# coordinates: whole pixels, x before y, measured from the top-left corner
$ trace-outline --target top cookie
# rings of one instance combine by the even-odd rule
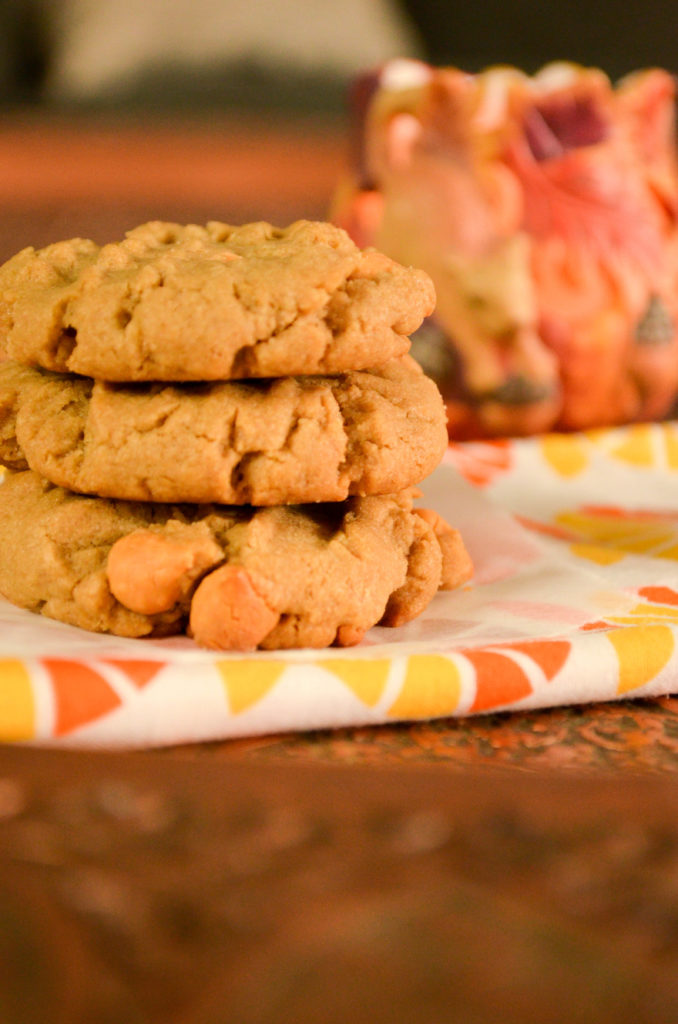
[[[113,381],[195,381],[342,372],[379,366],[409,350],[409,336],[433,310],[435,298],[432,282],[423,271],[402,266],[374,250],[359,250],[343,230],[323,222],[299,221],[282,230],[262,222],[236,227],[213,221],[204,226],[151,222],[129,231],[123,241],[102,246],[83,238],[63,241],[39,250],[25,248],[0,268],[0,349],[7,357],[26,364]]]

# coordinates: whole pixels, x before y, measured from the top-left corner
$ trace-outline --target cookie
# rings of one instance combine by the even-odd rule
[[[249,509],[221,506],[194,506],[116,501],[74,494],[29,471],[9,474],[0,488],[0,593],[17,605],[85,629],[134,637],[188,632],[201,645],[225,651],[356,644],[373,624],[401,625],[421,613],[441,586],[452,587],[469,577],[470,562],[457,533],[432,513],[412,509],[412,493],[349,499],[343,503]]]
[[[53,244],[38,251],[27,247],[0,268],[0,348],[8,358],[58,372],[70,372],[111,381],[195,381],[340,372],[379,365],[409,351],[409,336],[432,310],[435,299],[432,282],[423,271],[402,266],[374,250],[361,251],[343,230],[323,222],[299,221],[282,230],[262,222],[236,227],[213,221],[204,226],[151,222],[131,230],[122,241],[100,247],[90,240],[74,239]]]
[[[0,462],[15,470],[29,467],[51,481],[74,491],[130,500],[267,505],[343,500],[349,495],[392,493],[421,482],[439,463],[447,443],[445,412],[437,387],[408,355],[376,371],[357,371],[329,377],[305,376],[258,381],[193,384],[111,384],[70,375],[59,375],[9,362],[0,365]]]

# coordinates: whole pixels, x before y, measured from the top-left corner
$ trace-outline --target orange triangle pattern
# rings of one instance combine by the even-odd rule
[[[527,641],[502,645],[502,647],[520,652],[531,658],[542,670],[547,680],[551,681],[564,664],[571,650],[571,642],[556,640],[546,641]]]
[[[487,711],[499,706],[509,704],[530,695],[533,689],[530,681],[521,666],[511,659],[500,653],[486,650],[464,651],[464,657],[473,665],[476,675],[476,695],[470,710],[476,712]]]
[[[81,662],[62,659],[45,659],[41,662],[49,674],[52,682],[55,704],[55,714],[54,735],[60,736],[70,733],[82,726],[106,715],[122,704],[121,699],[104,678],[95,670]]]
[[[678,605],[678,592],[666,586],[647,586],[642,588],[638,591],[639,595],[652,603],[672,605]]]
[[[132,684],[141,689],[145,686],[157,675],[160,670],[166,666],[166,662],[162,661],[115,659],[104,659],[103,663],[111,665],[123,673]]]
[[[511,468],[512,454],[510,441],[506,439],[469,442],[462,444],[451,442],[448,449],[448,455],[460,473],[471,483],[482,487],[492,482],[495,477]]]
[[[582,631],[598,632],[608,630],[611,628],[610,623],[605,620],[596,620],[584,624],[580,627]]]

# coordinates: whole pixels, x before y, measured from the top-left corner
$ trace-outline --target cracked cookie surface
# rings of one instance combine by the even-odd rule
[[[10,473],[0,488],[0,593],[17,605],[82,628],[132,637],[188,632],[203,646],[227,650],[267,649],[356,644],[373,624],[398,626],[421,614],[440,587],[450,588],[468,579],[471,564],[458,536],[454,554],[439,540],[457,533],[446,524],[436,531],[425,511],[412,509],[412,492],[352,499],[340,504],[253,508],[122,502],[79,495],[53,485],[31,471]]]
[[[70,239],[39,249],[25,248],[0,267],[0,347],[8,358],[58,372],[72,372],[109,381],[165,381],[235,379],[317,373],[328,374],[380,365],[409,351],[409,336],[432,311],[435,299],[433,284],[423,271],[402,266],[374,250],[359,250],[343,230],[322,222],[298,221],[283,230],[262,222],[236,227],[214,221],[203,226],[151,221],[128,232],[124,240],[101,247],[88,239]]]
[[[9,362],[0,365],[0,462],[12,469],[33,469],[52,482],[78,492],[131,500],[267,505],[343,500],[350,495],[392,493],[421,482],[439,464],[447,443],[445,412],[437,387],[408,355],[376,371],[357,371],[329,377],[306,376],[257,381],[167,385],[157,384],[117,385],[69,375],[59,375]]]

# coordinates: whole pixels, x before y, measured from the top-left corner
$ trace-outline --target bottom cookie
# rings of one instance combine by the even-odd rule
[[[398,626],[421,614],[439,588],[451,589],[469,578],[472,566],[459,534],[430,510],[413,510],[413,492],[351,499],[341,503],[257,508],[136,503],[83,496],[50,484],[32,471],[9,474],[0,488],[0,593],[16,605],[89,630],[133,637],[187,633],[203,646],[224,651],[355,645],[374,624]]]

